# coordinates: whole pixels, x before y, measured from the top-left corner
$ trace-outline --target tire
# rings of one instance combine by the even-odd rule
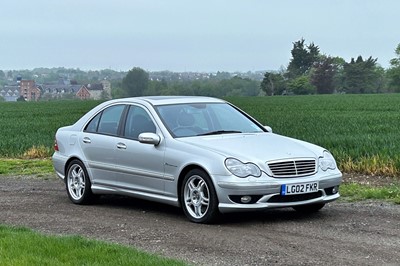
[[[325,206],[325,203],[316,203],[318,204],[313,204],[303,205],[295,206],[292,208],[299,212],[309,214],[309,213],[313,213],[317,212]]]
[[[191,222],[200,223],[210,223],[216,220],[219,215],[218,206],[218,199],[214,187],[210,178],[205,172],[199,169],[193,169],[186,174],[182,183],[181,192],[181,204],[184,212],[187,217]]]
[[[91,190],[91,183],[86,169],[82,162],[78,160],[74,160],[69,163],[67,170],[67,173],[65,179],[66,188],[68,196],[71,201],[76,204],[87,204],[91,202],[94,198],[93,194]]]

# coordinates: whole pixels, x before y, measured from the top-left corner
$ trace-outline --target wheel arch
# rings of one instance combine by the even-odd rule
[[[66,162],[64,168],[64,176],[66,177],[68,173],[67,174],[68,168],[68,167],[73,160],[78,160],[85,166],[86,170],[87,171],[88,171],[90,181],[92,181],[91,178],[91,173],[90,175],[89,170],[86,164],[82,159],[77,156],[73,156],[69,158]]]
[[[210,178],[211,182],[213,183],[214,189],[215,191],[215,184],[213,179],[208,171],[203,167],[197,164],[189,164],[183,168],[179,175],[177,184],[178,200],[180,206],[182,205],[181,200],[181,189],[184,178],[189,171],[196,169],[204,171]],[[217,197],[218,199],[218,194]]]

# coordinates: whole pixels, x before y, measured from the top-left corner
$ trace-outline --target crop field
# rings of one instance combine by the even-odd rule
[[[13,158],[23,157],[27,153],[33,148],[33,152],[38,152],[45,155],[50,156],[53,150],[54,136],[56,131],[59,127],[72,124],[76,121],[84,114],[100,102],[95,101],[53,101],[49,102],[0,102],[0,157]]]
[[[333,153],[341,169],[346,172],[356,172],[370,174],[399,175],[400,171],[400,94],[381,94],[377,95],[327,95],[309,96],[277,97],[231,98],[227,99],[247,112],[262,123],[271,126],[274,132],[314,143],[323,146]]]
[[[264,124],[272,127],[275,133],[297,138],[320,145],[330,150],[336,158],[339,166],[344,172],[356,172],[369,174],[400,175],[400,114],[400,94],[380,94],[378,95],[334,95],[302,96],[252,97],[232,97],[226,99],[245,111]],[[55,132],[58,127],[71,124],[93,107],[97,105],[98,101],[55,101],[53,102],[32,102],[0,103],[0,158],[17,158],[32,157],[37,153],[42,157],[51,156]]]

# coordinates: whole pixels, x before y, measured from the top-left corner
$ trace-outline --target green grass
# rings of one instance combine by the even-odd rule
[[[381,187],[365,185],[356,184],[355,182],[350,184],[344,184],[340,186],[340,193],[343,199],[349,201],[358,201],[370,199],[371,200],[380,200],[389,201],[400,205],[400,186],[396,185],[393,185]]]
[[[50,159],[16,159],[0,158],[0,175],[37,175],[55,173]]]
[[[70,236],[58,237],[45,235],[23,228],[14,228],[0,225],[0,265],[84,265],[186,265],[184,262],[168,259],[142,252],[132,248],[119,245],[89,240],[79,236]]]
[[[334,155],[341,170],[345,172],[353,172],[369,174],[399,176],[400,172],[400,139],[397,134],[400,130],[400,94],[377,94],[375,95],[325,95],[303,96],[249,97],[231,97],[227,99],[244,110],[264,124],[271,126],[276,133],[308,141],[329,149]],[[29,154],[35,154],[36,150],[26,153],[33,147],[39,147],[41,152],[47,156],[51,155],[55,132],[59,127],[72,124],[85,113],[100,102],[97,101],[71,101],[0,103],[0,158],[24,158]]]

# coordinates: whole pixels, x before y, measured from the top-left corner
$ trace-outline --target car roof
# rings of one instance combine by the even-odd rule
[[[219,103],[226,102],[222,100],[217,98],[200,96],[141,96],[143,97],[139,97],[123,98],[119,99],[111,100],[111,102],[128,102],[135,103],[146,102],[154,106],[163,105],[175,104],[192,103]]]

